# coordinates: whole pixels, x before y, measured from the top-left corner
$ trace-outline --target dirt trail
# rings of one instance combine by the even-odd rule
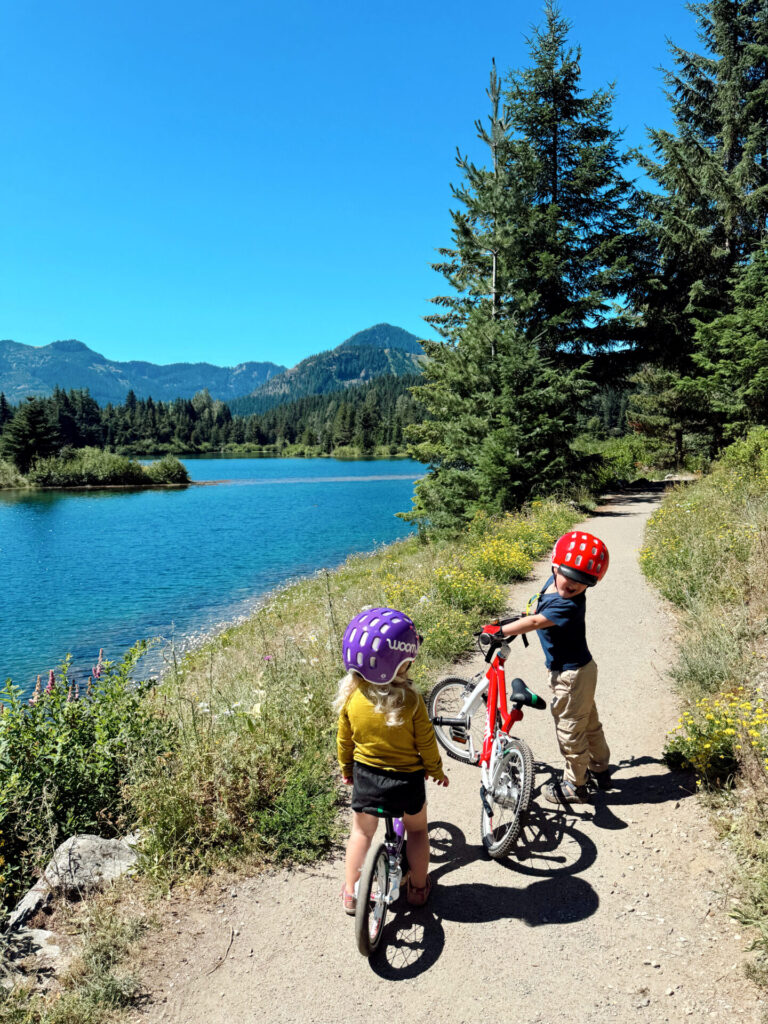
[[[645,521],[659,499],[649,493],[610,499],[588,525],[609,545],[612,566],[604,582],[588,595],[588,639],[599,668],[598,705],[617,770],[615,791],[597,796],[594,805],[563,813],[545,802],[538,791],[560,765],[550,714],[528,711],[518,730],[531,744],[538,765],[533,810],[517,853],[499,864],[483,857],[479,834],[479,771],[445,758],[451,788],[429,790],[434,889],[428,908],[413,910],[402,903],[387,924],[381,950],[369,963],[355,951],[353,922],[340,908],[341,864],[338,859],[307,870],[283,871],[245,880],[203,899],[172,898],[162,934],[148,939],[143,977],[152,997],[134,1021],[221,1024],[406,1021],[410,1024],[475,1022],[488,1014],[526,1024],[605,1024],[626,1018],[639,1022],[760,1021],[763,1002],[741,971],[747,937],[729,917],[728,864],[698,801],[659,763],[665,735],[676,720],[678,708],[663,675],[674,658],[673,618],[639,573],[637,562]],[[533,688],[549,698],[539,643],[534,638],[526,651],[517,640],[509,665]],[[535,586],[529,582],[512,588],[510,608],[521,609]],[[480,668],[478,659],[459,670],[465,676]]]

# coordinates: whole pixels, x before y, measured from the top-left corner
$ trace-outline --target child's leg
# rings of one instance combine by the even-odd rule
[[[347,893],[352,894],[359,877],[365,858],[378,825],[378,819],[375,815],[354,811],[352,827],[346,849],[345,868],[345,886]]]
[[[590,738],[594,742],[596,754],[607,749],[595,708],[594,699],[597,677],[597,665],[592,661],[577,670],[570,670],[559,673],[551,672],[550,679],[553,695],[551,710],[555,721],[558,744],[565,760],[564,779],[577,787],[585,783],[587,770],[590,764]]]
[[[599,774],[608,770],[610,766],[610,751],[599,718],[596,706],[593,702],[587,725],[587,734],[589,754],[589,770],[595,774]]]
[[[407,854],[411,883],[418,888],[423,888],[426,884],[429,862],[430,851],[428,831],[427,809],[426,802],[420,811],[414,815],[403,814],[403,820],[407,835]]]

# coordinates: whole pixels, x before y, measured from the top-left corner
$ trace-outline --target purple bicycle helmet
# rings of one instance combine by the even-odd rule
[[[355,671],[370,683],[381,685],[388,684],[394,679],[402,665],[415,659],[422,639],[417,632],[411,619],[403,613],[392,608],[378,607],[361,612],[352,619],[346,629],[343,641],[343,661],[346,669]]]

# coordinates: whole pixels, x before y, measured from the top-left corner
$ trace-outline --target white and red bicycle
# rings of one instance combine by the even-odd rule
[[[503,637],[499,628],[514,618],[487,624],[477,638],[488,668],[470,680],[459,677],[449,677],[439,681],[427,697],[427,707],[438,740],[451,758],[481,767],[481,836],[486,851],[493,859],[500,859],[509,852],[518,837],[531,803],[534,777],[533,755],[526,741],[510,735],[511,727],[523,719],[523,707],[546,709],[546,702],[530,690],[519,677],[511,680],[508,706],[505,663],[509,655],[509,644],[514,637]]]

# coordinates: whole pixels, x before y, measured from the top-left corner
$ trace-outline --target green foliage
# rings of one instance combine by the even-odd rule
[[[768,144],[768,109],[766,99],[766,38],[768,10],[760,0],[747,0],[737,3],[697,3],[689,5],[698,22],[704,53],[669,44],[675,67],[665,75],[675,131],[650,130],[654,159],[638,154],[640,165],[661,188],[644,194],[646,216],[643,224],[653,251],[641,285],[651,358],[685,375],[690,371],[696,324],[729,312],[728,282],[735,268],[747,259],[764,234],[768,205],[768,166],[765,155]]]
[[[716,788],[733,779],[738,765],[738,754],[745,742],[755,747],[759,740],[765,745],[764,731],[766,720],[762,700],[755,703],[745,699],[742,687],[737,693],[725,695],[721,699],[704,697],[696,702],[692,711],[686,711],[679,720],[665,748],[664,758],[669,767],[677,770],[692,769],[697,773],[699,784]]]
[[[632,333],[621,299],[627,293],[634,233],[634,189],[621,175],[628,158],[619,152],[620,135],[611,128],[612,89],[582,92],[579,50],[568,46],[569,25],[552,2],[544,5],[544,25],[534,29],[529,40],[529,66],[509,72],[504,90],[494,65],[488,90],[491,106],[487,124],[476,122],[478,136],[488,152],[488,167],[478,166],[460,153],[456,162],[464,180],[452,190],[459,205],[453,212],[453,246],[440,250],[444,260],[434,267],[444,275],[455,293],[435,300],[445,311],[427,318],[452,342],[462,334],[471,310],[485,304],[502,321],[513,317],[519,330],[539,347],[543,354],[563,363],[565,353],[581,361],[585,351],[595,352]]]
[[[526,579],[532,568],[532,562],[522,547],[507,541],[502,535],[480,541],[476,548],[467,559],[468,568],[477,572],[488,578],[501,583],[508,583],[515,579]]]
[[[155,483],[168,484],[186,484],[190,482],[189,474],[185,466],[174,456],[167,455],[157,461],[143,467],[145,476]]]
[[[768,477],[768,426],[758,426],[752,428],[745,438],[733,443],[723,450],[720,461],[726,466],[752,474]]]
[[[5,904],[13,901],[60,842],[79,831],[114,834],[133,823],[124,788],[139,758],[150,758],[166,747],[172,737],[167,726],[144,696],[152,684],[131,682],[130,673],[147,644],[138,644],[118,663],[100,661],[85,693],[68,681],[68,661],[64,662],[57,676],[51,671],[46,688],[39,686],[30,701],[23,699],[20,690],[8,680],[0,693],[3,708],[0,718],[0,824],[4,859],[2,890]]]
[[[430,473],[417,484],[413,510],[403,516],[438,530],[454,530],[481,510],[496,515],[519,507],[533,496],[564,492],[577,475],[577,457],[570,446],[575,427],[573,410],[590,392],[583,371],[556,371],[512,324],[494,321],[486,309],[472,312],[457,344],[424,343],[431,360],[425,368],[425,384],[416,389],[417,397],[426,409],[429,417],[409,429],[412,457],[430,464]]]
[[[42,486],[57,487],[136,485],[171,483],[189,483],[189,477],[185,467],[173,456],[167,456],[155,463],[145,466],[126,457],[94,448],[84,448],[79,450],[67,449],[60,456],[37,460],[28,477],[29,482]]]
[[[26,480],[16,468],[13,463],[0,459],[0,489],[20,488],[26,486]]]
[[[737,270],[732,296],[732,311],[721,312],[708,322],[698,322],[696,335],[697,347],[694,357],[698,398],[712,418],[717,437],[734,438],[755,424],[765,423],[768,419],[768,251],[763,247],[754,254],[748,263]]]
[[[49,410],[44,400],[29,398],[19,406],[11,420],[7,422],[0,437],[0,454],[11,461],[22,474],[26,474],[36,460],[50,455],[61,447],[61,438],[51,418]]]
[[[475,611],[482,616],[491,615],[499,609],[503,602],[503,591],[477,569],[470,569],[458,565],[441,567],[436,570],[436,585],[437,593],[447,605],[457,607],[464,611]]]

